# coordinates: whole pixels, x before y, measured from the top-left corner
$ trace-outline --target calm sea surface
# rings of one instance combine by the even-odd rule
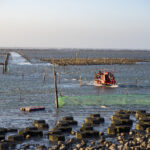
[[[112,65],[70,66],[56,66],[59,95],[66,96],[63,100],[65,104],[56,111],[55,106],[53,76],[53,67],[51,64],[39,62],[39,58],[45,57],[58,58],[65,58],[69,57],[72,58],[76,56],[83,58],[97,57],[108,58],[131,58],[150,59],[150,51],[130,51],[122,50],[124,51],[90,50],[86,51],[76,50],[30,50],[23,50],[22,52],[31,59],[31,63],[26,60],[15,52],[12,52],[9,62],[8,71],[7,75],[0,73],[0,127],[5,127],[24,128],[32,125],[33,120],[38,119],[45,119],[49,125],[51,129],[62,116],[73,115],[75,120],[79,121],[79,125],[83,122],[85,117],[92,113],[99,113],[105,118],[106,122],[99,130],[103,131],[105,132],[110,123],[109,118],[116,109],[130,109],[134,110],[139,109],[145,109],[149,112],[150,98],[150,63],[141,63],[130,65]],[[94,87],[93,84],[94,72],[100,69],[113,70],[114,72],[115,78],[118,84],[118,88]],[[19,111],[19,108],[27,106],[45,106],[47,110],[29,113]],[[41,140],[45,145],[49,145],[47,138]],[[38,143],[39,141],[27,141],[30,143]],[[82,85],[80,85],[80,78],[82,78]],[[78,130],[77,126],[74,130]],[[2,73],[2,67],[0,70]]]

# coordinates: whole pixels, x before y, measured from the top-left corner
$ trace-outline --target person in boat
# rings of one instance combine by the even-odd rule
[[[96,75],[96,79],[99,79],[100,78],[100,74],[98,72]]]

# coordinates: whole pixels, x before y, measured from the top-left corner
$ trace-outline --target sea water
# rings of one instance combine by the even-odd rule
[[[79,126],[83,122],[85,117],[92,113],[100,113],[106,120],[104,125],[99,130],[106,132],[106,127],[108,127],[110,123],[109,117],[118,109],[132,109],[130,110],[143,109],[149,111],[150,97],[150,74],[149,63],[140,63],[129,65],[99,65],[59,66],[55,66],[57,74],[57,82],[59,99],[63,102],[58,110],[56,110],[54,95],[53,66],[52,64],[44,63],[39,60],[42,57],[60,58],[71,57],[69,58],[75,57],[76,51],[68,50],[29,50],[23,50],[23,53],[31,59],[30,63],[17,53],[12,52],[9,62],[8,68],[8,72],[5,74],[0,73],[0,127],[7,127],[22,128],[32,126],[32,122],[37,119],[45,119],[48,124],[50,129],[55,126],[56,121],[60,119],[61,117],[71,115],[79,122]],[[78,54],[78,57],[92,58],[97,57],[110,57],[112,58],[119,57],[146,59],[150,59],[150,51],[106,51],[108,50],[96,51],[91,50],[85,51],[77,50]],[[96,72],[100,69],[113,70],[118,86],[117,88],[101,87],[94,87],[93,82],[95,70]],[[37,112],[27,113],[19,110],[20,107],[25,107],[27,106],[45,106],[46,110]],[[49,145],[47,138],[41,139],[42,143]],[[80,77],[83,80],[81,85]],[[34,141],[27,141],[31,143]]]

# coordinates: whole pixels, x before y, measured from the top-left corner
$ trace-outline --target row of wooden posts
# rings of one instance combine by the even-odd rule
[[[53,69],[54,83],[55,98],[56,106],[56,108],[59,108],[58,101],[58,96],[57,81],[57,74],[55,69],[55,65],[53,65]],[[8,53],[4,55],[6,55],[6,57],[4,63],[0,63],[0,65],[3,65],[3,73],[6,73],[8,68],[8,62],[10,54]],[[19,87],[18,90],[19,99],[21,99],[21,90]],[[44,75],[44,79],[45,81],[45,77]],[[81,76],[80,79],[81,81]]]

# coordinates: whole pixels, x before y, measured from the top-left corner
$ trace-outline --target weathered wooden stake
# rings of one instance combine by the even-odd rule
[[[76,76],[77,74],[76,79],[79,80],[78,75],[79,75],[77,71]]]
[[[59,107],[58,102],[58,96],[57,83],[57,75],[55,70],[55,66],[53,66],[53,70],[54,78],[54,84],[55,92],[55,96],[56,108],[58,108]]]
[[[21,100],[21,90],[22,89],[18,88],[18,92],[19,100]]]
[[[8,53],[5,60],[4,65],[4,72],[7,72],[7,68],[9,57],[10,54]]]
[[[80,75],[80,87],[82,84],[82,77]]]
[[[5,72],[4,63],[3,66],[3,75]]]
[[[46,77],[46,73],[44,73],[43,76],[43,84],[45,81]]]
[[[60,73],[58,76],[58,82],[60,85]]]
[[[24,80],[24,72],[22,72],[22,80]]]

